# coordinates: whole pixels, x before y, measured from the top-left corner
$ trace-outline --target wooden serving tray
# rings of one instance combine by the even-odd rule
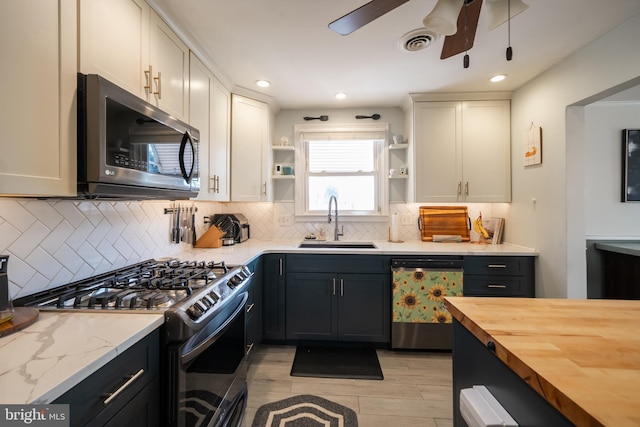
[[[28,307],[16,307],[14,310],[14,317],[10,320],[0,324],[0,337],[16,332],[34,323],[37,319],[39,315],[39,309]]]
[[[422,241],[433,241],[433,236],[438,235],[461,236],[462,241],[470,241],[470,236],[468,210],[466,206],[420,206],[419,228],[421,229],[421,237]]]

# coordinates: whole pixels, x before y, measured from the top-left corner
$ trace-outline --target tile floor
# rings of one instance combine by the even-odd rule
[[[251,359],[248,374],[249,397],[243,427],[250,427],[256,410],[263,404],[301,394],[313,394],[336,402],[354,410],[358,414],[359,427],[453,427],[452,414],[452,365],[451,354],[446,352],[420,352],[377,350],[384,377],[383,381],[375,380],[333,379],[294,377],[289,375],[295,352],[295,346],[273,346],[261,345]]]

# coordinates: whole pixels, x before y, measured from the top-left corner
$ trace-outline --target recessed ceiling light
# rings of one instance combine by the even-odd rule
[[[270,82],[265,80],[257,80],[256,83],[259,87],[261,87],[265,88],[270,86]]]
[[[336,93],[335,96],[335,98],[339,100],[347,98],[346,97],[346,93]]]
[[[499,74],[490,78],[490,81],[493,83],[499,82],[504,80],[507,76],[504,74]]]

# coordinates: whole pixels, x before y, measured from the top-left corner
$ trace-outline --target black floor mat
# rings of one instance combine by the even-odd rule
[[[298,346],[291,371],[291,376],[333,378],[370,379],[380,380],[384,379],[375,349],[322,347]]]

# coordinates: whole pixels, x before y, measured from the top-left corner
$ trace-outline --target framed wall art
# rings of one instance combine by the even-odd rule
[[[624,129],[622,132],[622,183],[621,202],[640,201],[640,129]]]
[[[542,163],[542,128],[539,126],[535,126],[532,121],[530,128],[525,131],[524,144],[524,166],[538,165]]]

